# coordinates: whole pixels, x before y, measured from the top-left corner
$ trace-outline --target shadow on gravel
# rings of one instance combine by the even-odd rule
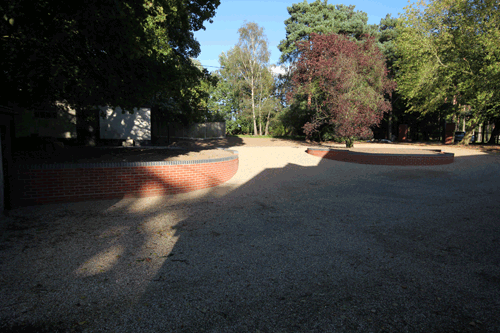
[[[500,330],[500,232],[498,202],[500,191],[500,162],[496,156],[456,157],[454,164],[429,167],[409,167],[362,165],[326,160],[313,167],[289,164],[282,168],[267,169],[239,187],[218,187],[194,197],[177,196],[147,201],[135,200],[110,201],[32,208],[32,212],[12,211],[12,225],[26,225],[28,230],[10,230],[1,242],[1,322],[18,325],[13,331],[25,332],[33,324],[69,331],[166,332],[440,332],[494,332]]]
[[[500,307],[500,235],[498,201],[500,185],[498,160],[485,157],[458,157],[455,165],[436,167],[383,167],[356,165],[325,160],[316,167],[306,168],[291,164],[281,169],[268,169],[231,193],[229,197],[205,207],[206,213],[183,220],[174,227],[179,239],[170,255],[130,315],[147,317],[139,323],[140,329],[153,331],[159,327],[188,332],[316,332],[335,331],[378,332],[497,331],[500,327],[499,313]]]

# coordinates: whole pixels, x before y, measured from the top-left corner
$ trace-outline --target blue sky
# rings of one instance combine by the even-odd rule
[[[246,0],[221,0],[212,24],[206,23],[206,30],[195,32],[195,37],[201,44],[201,53],[197,59],[210,71],[216,70],[219,65],[218,59],[219,55],[233,47],[239,40],[238,30],[245,22],[256,22],[259,26],[264,28],[264,32],[268,39],[268,48],[271,54],[270,63],[275,64],[279,61],[280,53],[277,46],[281,40],[285,38],[285,28],[284,21],[289,17],[287,7],[304,0],[284,0],[268,1]],[[405,0],[374,1],[370,0],[350,0],[346,2],[329,0],[328,4],[336,4],[355,5],[355,9],[368,13],[369,24],[377,24],[389,13],[394,17],[398,16],[409,3]],[[315,2],[313,0],[307,2]]]

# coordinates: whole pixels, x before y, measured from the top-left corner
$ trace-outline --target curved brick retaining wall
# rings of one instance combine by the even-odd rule
[[[217,186],[231,179],[237,173],[239,160],[236,151],[233,156],[216,159],[185,161],[113,163],[58,164],[30,165],[19,165],[16,187],[15,201],[17,205],[26,205],[108,199],[132,197],[141,197],[165,195],[182,193]]]
[[[316,156],[333,160],[363,164],[388,165],[413,166],[421,166],[440,165],[453,163],[454,159],[454,153],[444,153],[439,150],[430,151],[426,154],[421,152],[413,154],[398,154],[358,152],[340,149],[316,148],[308,148],[306,153]]]

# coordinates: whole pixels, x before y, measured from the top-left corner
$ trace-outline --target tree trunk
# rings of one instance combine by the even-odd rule
[[[486,143],[489,144],[494,144],[496,143],[495,139],[500,133],[500,120],[496,120],[494,123],[494,127],[495,126],[491,134],[488,142]]]
[[[310,92],[308,95],[307,104],[307,105],[310,109],[312,102],[312,96]],[[312,79],[313,78],[309,77],[309,86],[311,85]]]
[[[259,134],[261,137],[262,133],[262,122],[261,107],[259,103]]]
[[[254,136],[256,136],[258,135],[256,119],[255,110],[254,92],[254,86],[252,82],[251,92],[252,104],[252,114],[253,118],[254,132]]]
[[[389,112],[388,125],[388,140],[391,140],[392,142],[392,111]]]
[[[468,128],[465,128],[465,120],[464,123],[463,127],[465,130],[465,135],[461,142],[459,143],[467,146],[468,146],[472,137],[473,133],[473,131],[477,126],[479,122],[479,120],[473,119],[471,119],[470,124],[471,125],[466,127]]]
[[[481,136],[481,143],[484,144],[485,142],[486,126],[487,126],[486,122],[483,122]]]
[[[269,135],[269,128],[270,120],[271,110],[270,108],[267,116],[267,117],[265,129],[265,134],[266,136]]]
[[[392,115],[393,105],[393,101],[392,92],[390,96],[391,98],[391,108],[388,113],[388,124],[387,139],[391,141],[392,141]]]
[[[262,133],[262,89],[259,94],[259,135],[262,135],[263,131]]]

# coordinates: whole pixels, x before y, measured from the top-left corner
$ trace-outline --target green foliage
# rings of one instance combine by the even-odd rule
[[[2,56],[0,62],[0,79],[4,86],[2,103],[10,102],[23,106],[33,106],[39,104],[53,104],[57,101],[64,101],[67,105],[76,106],[102,105],[119,106],[129,109],[149,102],[157,92],[168,92],[173,98],[180,98],[186,95],[186,87],[196,85],[203,75],[188,58],[197,56],[200,52],[199,43],[194,39],[193,32],[204,28],[203,24],[214,16],[220,0],[120,0],[92,0],[81,2],[54,0],[13,0],[0,4],[4,19],[0,23],[0,45]]]
[[[227,121],[232,121],[230,126],[226,126],[229,134],[244,133],[249,133],[249,127],[253,127],[253,135],[262,135],[264,131],[268,132],[272,114],[279,108],[274,96],[275,86],[272,74],[268,67],[269,55],[267,48],[267,41],[262,29],[254,22],[244,24],[239,30],[240,36],[238,44],[227,52],[220,55],[219,60],[222,69],[217,71],[218,83],[211,93],[211,108],[216,109],[223,113]]]
[[[193,65],[192,69],[194,74],[188,76],[178,91],[174,93],[170,90],[163,90],[157,92],[151,101],[151,104],[156,115],[171,122],[180,122],[186,125],[190,123],[209,121],[223,121],[224,117],[217,112],[210,112],[210,94],[217,81],[217,77],[213,76],[201,66],[201,63],[195,59],[190,59]]]
[[[294,98],[285,109],[282,114],[280,114],[279,118],[281,122],[286,129],[286,134],[297,135],[305,135],[303,129],[304,124],[310,121],[314,114],[313,110],[307,106],[307,97],[298,95]]]
[[[234,49],[234,58],[232,64],[232,70],[238,72],[245,84],[245,88],[249,91],[250,102],[254,131],[254,135],[262,134],[258,132],[256,108],[255,104],[259,88],[266,84],[262,80],[266,78],[263,73],[267,70],[269,59],[269,52],[267,48],[267,39],[263,32],[263,28],[260,28],[256,23],[250,22],[242,26],[238,31],[240,35],[238,43]]]
[[[226,133],[229,135],[236,135],[240,133],[241,133],[241,126],[234,120],[226,120]]]
[[[285,22],[286,38],[280,42],[278,49],[282,52],[281,59],[282,64],[288,62],[292,63],[298,58],[299,54],[297,47],[297,42],[308,40],[311,33],[326,35],[333,33],[343,34],[354,39],[360,39],[364,34],[373,35],[377,33],[377,25],[367,25],[368,18],[367,14],[361,11],[354,11],[355,6],[335,5],[328,4],[327,0],[322,1],[316,0],[315,2],[309,3],[305,0],[303,2],[294,4],[287,8],[290,16]]]
[[[398,33],[397,27],[398,25],[398,19],[393,17],[388,13],[385,18],[381,19],[379,27],[380,32],[378,45],[384,55],[386,59],[386,65],[390,72],[391,78],[394,74],[393,65],[397,58],[396,49],[396,40]]]
[[[330,141],[336,139],[335,128],[333,125],[327,125],[325,126],[319,130],[320,140],[323,141]]]
[[[500,45],[498,41],[500,37],[500,4],[493,0],[442,0],[430,2],[428,6],[422,2],[407,7],[406,12],[401,18],[401,23],[398,27],[397,52],[399,58],[396,62],[398,69],[397,79],[399,91],[405,96],[409,103],[410,110],[422,113],[435,112],[446,103],[451,106],[447,108],[453,113],[461,113],[469,118],[468,128],[465,143],[471,134],[470,132],[479,122],[497,117],[500,104],[500,93],[498,89],[500,82]]]
[[[209,109],[221,115],[226,120],[226,130],[228,134],[235,134],[241,131],[243,100],[244,95],[242,91],[244,86],[244,82],[237,72],[233,71],[232,64],[233,50],[229,50],[227,54],[223,52],[219,57],[219,61],[221,68],[213,73],[213,74],[217,81],[216,85],[213,86],[210,92]]]

